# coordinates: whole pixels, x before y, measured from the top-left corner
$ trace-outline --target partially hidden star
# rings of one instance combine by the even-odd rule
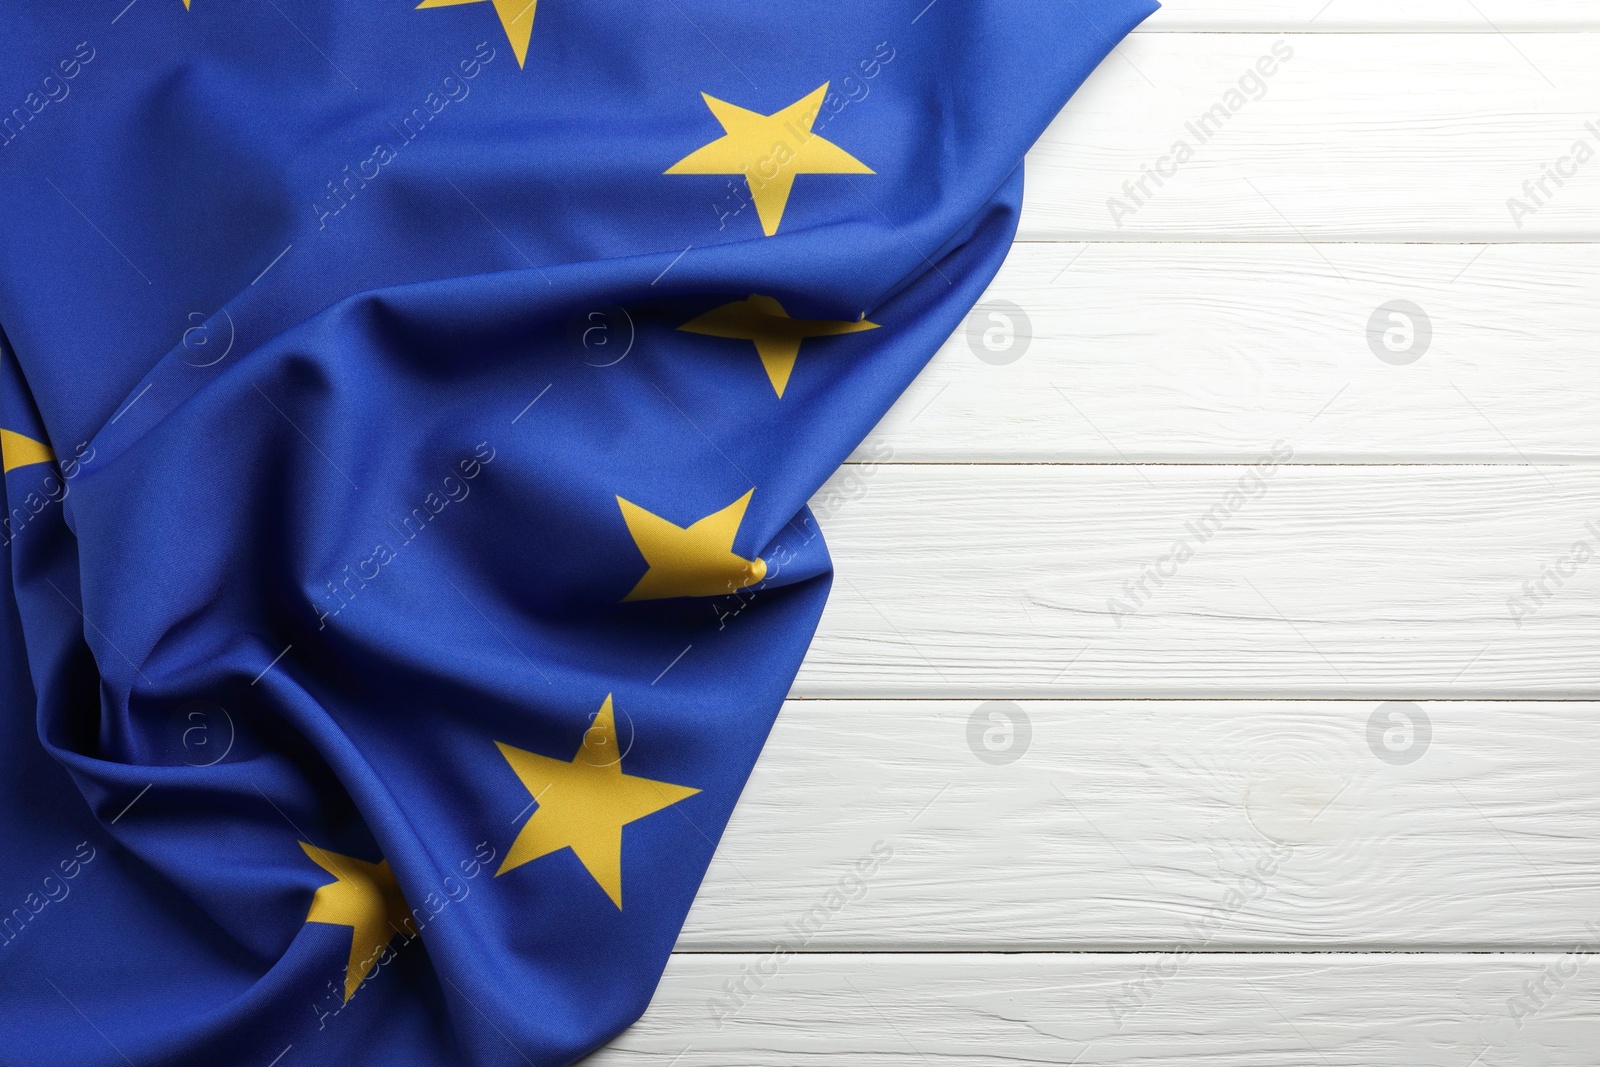
[[[790,379],[803,339],[853,333],[879,328],[877,324],[864,320],[848,321],[793,319],[775,297],[752,295],[746,299],[722,305],[695,318],[679,327],[681,331],[717,337],[752,341],[775,391],[780,399]]]
[[[394,935],[411,929],[411,914],[387,860],[373,863],[322,849],[303,841],[299,844],[308,857],[336,880],[317,889],[305,921],[351,927],[352,934],[345,981],[344,998],[347,1003],[362,982],[377,966],[382,952]]]
[[[764,559],[746,559],[731,550],[753,492],[754,488],[729,505],[683,528],[618,495],[616,499],[628,529],[648,568],[623,602],[685,597],[722,596],[761,581],[768,571]]]
[[[857,158],[811,130],[830,85],[826,84],[772,115],[763,115],[702,93],[703,100],[724,129],[725,135],[692,152],[666,170],[665,174],[742,175],[746,181],[765,235],[775,236],[784,215],[797,174],[870,174],[875,173]]]
[[[8,430],[0,429],[0,466],[6,474],[17,468],[35,464],[52,462],[56,459],[53,451],[48,445],[27,436]]]
[[[554,759],[496,741],[497,746],[527,791],[534,797],[538,806],[519,832],[496,876],[563,849],[569,848],[618,909],[622,909],[622,871],[623,827],[701,792],[693,788],[624,773],[615,724],[612,695],[607,695],[572,760]]]
[[[537,0],[423,0],[418,5],[418,10],[484,2],[492,2],[520,68],[524,66],[533,28]]]

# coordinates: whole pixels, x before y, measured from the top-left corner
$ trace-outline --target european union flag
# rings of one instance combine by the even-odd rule
[[[8,0],[0,88],[0,437],[5,473],[0,772],[0,1062],[18,1067],[566,1064],[613,1036],[644,1011],[731,810],[804,654],[829,588],[829,560],[807,502],[961,320],[1005,257],[1018,219],[1024,152],[1093,67],[1154,5],[1147,0],[928,0],[761,5],[714,0]]]

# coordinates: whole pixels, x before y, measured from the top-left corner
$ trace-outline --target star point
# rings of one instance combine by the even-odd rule
[[[343,999],[348,1002],[362,981],[377,967],[381,953],[396,933],[404,933],[412,923],[411,914],[387,860],[374,863],[321,849],[301,840],[300,846],[309,858],[336,879],[317,889],[305,921],[352,927],[352,932]]]
[[[797,174],[874,174],[873,170],[837,145],[812,131],[830,84],[825,82],[816,90],[772,115],[764,115],[702,93],[705,104],[725,130],[724,135],[692,152],[667,169],[665,174],[725,174],[744,176],[766,236],[775,235],[781,223]]]
[[[554,759],[496,741],[499,750],[538,806],[517,835],[496,876],[563,849],[571,849],[582,865],[618,909],[622,910],[622,831],[625,826],[701,792],[696,788],[625,774],[617,741],[612,694],[607,695],[571,762]]]
[[[524,67],[533,28],[537,0],[423,0],[418,5],[417,10],[491,1],[495,9],[520,68]]]
[[[9,430],[0,429],[0,466],[6,474],[20,467],[41,463],[53,462],[56,458],[51,448],[45,443]]]
[[[850,321],[797,319],[790,317],[779,301],[769,296],[752,295],[746,299],[722,305],[703,314],[678,327],[681,331],[716,337],[749,341],[753,343],[776,394],[781,399],[791,376],[803,339],[845,334],[877,329],[879,325],[866,320]]]
[[[767,565],[761,558],[747,559],[733,552],[732,547],[753,493],[753,488],[735,502],[683,528],[622,497],[616,498],[628,530],[649,568],[622,602],[685,597],[720,596],[759,582],[767,575]]]

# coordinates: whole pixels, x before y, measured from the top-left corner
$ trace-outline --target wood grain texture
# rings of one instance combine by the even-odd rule
[[[1026,240],[1519,241],[1600,239],[1600,158],[1565,164],[1564,187],[1549,184],[1535,212],[1514,221],[1507,200],[1531,197],[1523,188],[1585,140],[1590,151],[1600,148],[1600,73],[1592,34],[1452,34],[1137,34],[1125,41],[1073,99],[1027,158],[1027,195],[1019,235]],[[1160,188],[1151,180],[1136,204],[1133,189],[1145,167],[1168,171]],[[1216,104],[1223,108],[1203,140],[1189,127]],[[1162,162],[1182,139],[1193,151],[1185,163]],[[1273,48],[1293,50],[1288,60],[1274,59]],[[1230,101],[1244,78],[1250,91]],[[1257,62],[1276,71],[1260,79]]]
[[[1600,458],[1600,363],[1593,356],[1600,325],[1600,253],[1586,245],[1064,244],[1018,244],[983,300],[856,454],[860,461],[1250,462],[1279,437],[1293,437],[1296,462],[1559,462]],[[1413,363],[1398,366],[1376,355],[1367,329],[1379,307],[1406,299],[1421,309],[1432,335]]]
[[[1600,319],[1600,157],[1600,7],[1582,0],[1172,0],[1095,73],[1030,155],[1019,247],[974,315],[814,503],[837,564],[832,602],[789,702],[734,816],[650,1012],[588,1064],[674,1067],[1096,1064],[1455,1067],[1592,1064],[1599,1044],[1600,803],[1590,781],[1600,739],[1600,381],[1592,355]],[[1367,337],[1375,308],[1397,299],[1421,306],[1433,331],[1427,352],[1405,366],[1378,358]],[[997,300],[1020,308],[1029,348],[1012,363],[981,344]],[[1219,104],[1203,137],[1189,127]]]
[[[792,692],[805,697],[1070,697],[1589,698],[1600,696],[1600,564],[1600,469],[1575,467],[883,466],[845,468],[817,497],[837,566],[834,591]]]
[[[795,951],[1161,950],[1183,941],[1200,948],[1563,949],[1600,919],[1600,795],[1591,786],[1600,747],[1600,704],[1446,702],[1394,708],[1376,702],[1025,701],[1001,710],[979,701],[890,701],[792,701],[786,706],[724,837],[679,944],[680,951],[750,950],[784,938]]]
[[[1178,1066],[1215,1063],[1236,1067],[1509,1067],[1592,1064],[1600,1043],[1600,1009],[1592,954],[1537,955],[1203,955],[1199,956],[991,955],[687,956],[675,956],[645,1019],[585,1063],[592,1067],[723,1067],[756,1063],[766,1067],[1017,1067],[1024,1064]],[[1537,1010],[1513,1016],[1512,1005],[1533,1002],[1527,986],[1542,990]],[[750,991],[733,1010],[725,985]]]
[[[1294,31],[1299,32],[1469,32],[1592,31],[1600,28],[1600,10],[1585,0],[1419,0],[1165,0],[1161,9],[1139,29],[1143,32],[1225,31],[1246,32]]]

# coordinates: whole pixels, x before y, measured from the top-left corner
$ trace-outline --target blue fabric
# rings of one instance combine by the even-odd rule
[[[11,579],[0,612],[0,1063],[8,1067],[224,1064],[566,1064],[618,1033],[645,1009],[724,826],[803,656],[829,589],[829,558],[807,502],[967,313],[1004,258],[1018,221],[1023,154],[1090,71],[1155,5],[1147,0],[742,3],[543,0],[527,34],[513,0],[415,7],[409,0],[9,0],[0,89],[0,423],[8,435],[4,551]],[[821,152],[818,136],[858,163],[798,172],[772,235],[754,195],[762,174],[667,171],[724,135],[714,101],[771,116],[828,84],[812,124],[789,149]],[[720,512],[737,533],[724,548],[765,575],[719,594],[630,599],[652,563],[627,504],[683,531]],[[607,836],[527,783],[581,761],[593,742],[660,807],[622,825],[615,894],[606,889]],[[835,332],[806,336],[781,390],[751,341],[679,328],[756,295]],[[508,859],[529,824],[599,842]],[[334,921],[370,904],[383,914],[378,957],[353,960],[368,924]],[[391,872],[407,916],[385,910],[382,869]]]

